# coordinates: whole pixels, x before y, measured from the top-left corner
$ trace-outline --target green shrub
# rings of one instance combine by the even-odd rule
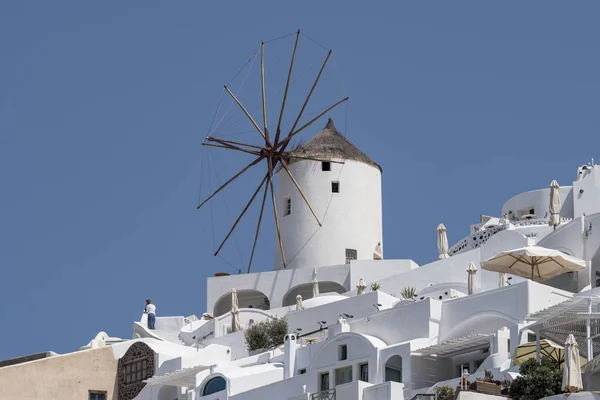
[[[372,283],[371,286],[371,291],[376,291],[380,289],[381,287],[382,286],[377,283]]]
[[[538,400],[542,398],[562,393],[561,384],[562,386],[562,374],[558,364],[554,360],[544,357],[538,365],[534,357],[522,363],[520,367],[520,376],[514,379],[510,386],[510,396],[515,399],[520,400]]]
[[[245,337],[247,348],[249,352],[260,349],[272,349],[284,343],[284,338],[288,331],[288,325],[286,320],[282,318],[273,318],[254,324],[245,330]]]
[[[451,399],[454,397],[455,393],[454,389],[448,386],[439,386],[434,390],[436,390],[436,394],[437,400],[446,400]]]

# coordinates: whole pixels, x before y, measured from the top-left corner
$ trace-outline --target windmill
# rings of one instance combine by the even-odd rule
[[[264,61],[265,47],[265,41],[260,44],[261,97],[262,121],[260,125],[243,104],[227,85],[224,86],[225,91],[242,111],[257,133],[256,138],[259,142],[251,143],[228,140],[208,135],[203,145],[232,151],[252,155],[254,159],[235,174],[200,203],[196,209],[201,208],[234,181],[242,177],[244,173],[254,166],[262,164],[265,169],[264,177],[216,250],[213,255],[217,256],[231,236],[241,220],[262,190],[262,202],[247,270],[250,271],[264,214],[267,197],[270,197],[276,228],[278,245],[281,252],[284,269],[287,265],[280,229],[279,215],[276,202],[273,178],[277,167],[285,170],[320,227],[322,224],[305,194],[290,170],[288,163],[295,160],[330,161],[295,154],[289,150],[291,140],[303,131],[332,110],[348,100],[348,96],[343,98],[328,107],[306,123],[300,124],[301,119],[330,58],[333,51],[329,50],[294,122],[289,130],[282,132],[282,120],[284,116],[301,30],[297,30],[282,101],[278,111],[278,121],[273,136],[270,132],[267,122],[267,107],[265,87],[265,65]]]

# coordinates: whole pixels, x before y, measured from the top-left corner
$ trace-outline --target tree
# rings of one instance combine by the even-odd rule
[[[254,324],[245,330],[245,337],[248,351],[250,352],[255,350],[264,349],[271,349],[283,344],[285,335],[288,333],[288,325],[286,320],[282,318],[269,318],[271,319]]]
[[[538,400],[542,398],[562,393],[561,384],[562,386],[562,374],[559,365],[553,360],[545,357],[541,359],[541,364],[538,364],[535,358],[528,359],[521,364],[520,369],[520,376],[514,379],[510,386],[510,396],[515,399],[520,400]]]

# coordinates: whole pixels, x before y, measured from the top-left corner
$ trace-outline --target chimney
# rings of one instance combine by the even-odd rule
[[[287,334],[284,338],[284,379],[287,379],[293,377],[295,373],[295,366],[297,346],[297,334]]]

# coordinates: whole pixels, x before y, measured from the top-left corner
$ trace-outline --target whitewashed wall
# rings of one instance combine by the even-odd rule
[[[280,218],[281,232],[288,268],[304,267],[311,268],[345,263],[345,249],[355,249],[359,260],[368,259],[372,260],[376,245],[381,241],[383,249],[382,220],[381,173],[379,169],[370,165],[353,161],[347,161],[343,164],[331,163],[331,171],[322,171],[321,162],[309,161],[299,161],[290,165],[290,170],[299,184],[323,225],[319,227],[308,207],[292,181],[283,169],[278,172],[277,202]],[[275,269],[283,268],[279,246],[276,241],[275,250]],[[285,215],[286,198],[291,198],[291,215]],[[339,181],[339,193],[332,193],[331,185],[332,181]]]
[[[507,214],[511,211],[516,218],[517,212],[523,209],[534,208],[535,214],[538,218],[549,218],[549,205],[550,181],[547,188],[530,191],[519,194],[508,200],[502,207],[502,215]],[[573,186],[561,186],[560,191],[562,205],[560,213],[561,217],[570,218],[574,218],[574,211]]]

